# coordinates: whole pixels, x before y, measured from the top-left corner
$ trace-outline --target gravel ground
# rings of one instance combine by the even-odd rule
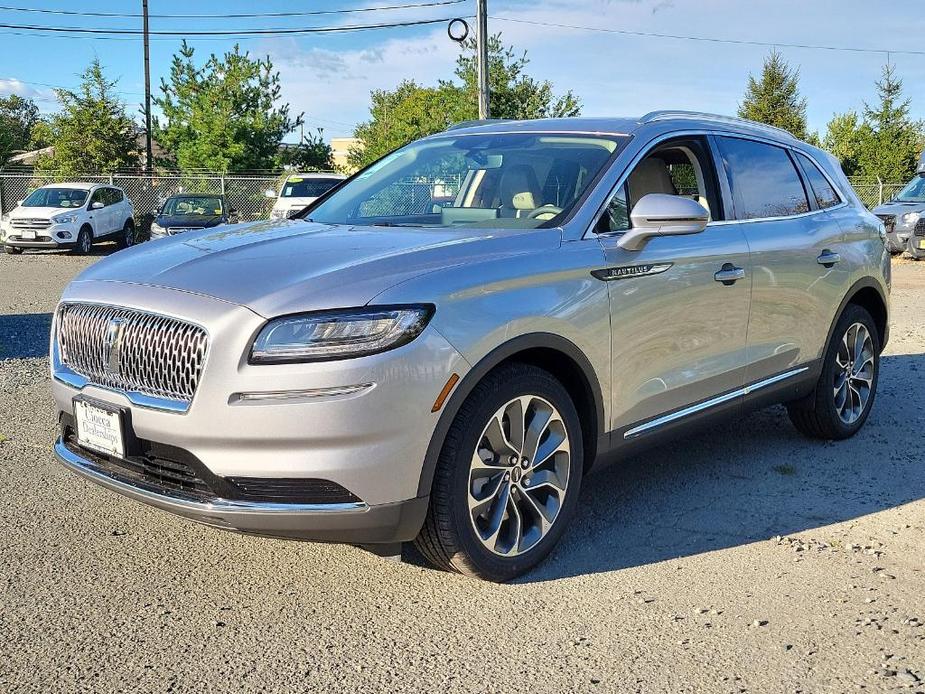
[[[471,691],[768,692],[925,691],[925,387],[925,263],[896,262],[892,340],[884,358],[879,396],[868,425],[851,441],[836,444],[807,441],[793,431],[782,408],[772,408],[590,477],[576,521],[549,562],[514,585],[491,585],[428,569],[418,564],[383,561],[356,548],[253,538],[200,526],[139,505],[82,481],[58,465],[49,451],[54,429],[46,355],[48,317],[65,282],[94,259],[34,254],[0,258],[0,649],[0,691]]]

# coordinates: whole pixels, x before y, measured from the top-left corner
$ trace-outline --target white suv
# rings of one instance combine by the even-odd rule
[[[0,237],[8,254],[17,254],[28,248],[72,248],[77,254],[87,254],[96,240],[114,240],[122,247],[132,246],[136,237],[132,205],[122,189],[106,184],[78,183],[56,183],[41,187],[32,192],[11,211],[0,218]]]
[[[285,181],[270,214],[270,219],[282,219],[289,218],[297,214],[346,178],[344,175],[331,173],[301,173],[290,175]],[[268,191],[269,195],[275,196],[275,192]]]

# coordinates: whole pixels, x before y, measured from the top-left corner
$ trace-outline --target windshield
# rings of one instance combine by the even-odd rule
[[[83,206],[87,198],[88,191],[68,188],[41,188],[32,192],[22,203],[22,207],[48,207],[77,208]]]
[[[894,198],[895,201],[906,202],[925,202],[925,176],[918,176],[907,184]]]
[[[291,197],[310,197],[314,198],[319,197],[325,193],[335,185],[341,182],[344,179],[328,178],[311,178],[291,177],[286,182],[280,195],[280,197],[286,198]]]
[[[575,205],[591,182],[626,140],[624,136],[569,134],[516,133],[447,136],[415,142],[387,156],[371,166],[311,210],[308,216],[314,221],[333,224],[390,226],[528,228],[553,225]]]
[[[223,209],[222,198],[214,196],[184,196],[182,197],[174,197],[167,200],[161,212],[162,215],[177,216],[187,215],[194,216],[206,216],[221,215]]]

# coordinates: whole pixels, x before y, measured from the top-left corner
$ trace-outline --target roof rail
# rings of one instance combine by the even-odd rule
[[[449,131],[469,127],[498,123],[513,122],[513,119],[471,119],[458,122],[447,127],[445,131]]]
[[[678,110],[658,110],[647,113],[638,120],[642,124],[663,120],[683,119],[698,120],[704,120],[741,126],[785,136],[789,139],[797,139],[793,134],[782,128],[746,119],[709,113]]]

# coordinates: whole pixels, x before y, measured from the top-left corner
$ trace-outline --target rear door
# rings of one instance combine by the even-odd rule
[[[826,210],[843,204],[835,189],[808,156],[780,144],[743,137],[722,135],[715,138],[734,201],[736,226],[740,228],[748,243],[752,268],[752,293],[747,345],[748,368],[745,381],[750,384],[788,375],[806,366],[821,354],[833,317],[833,309],[838,306],[846,290],[847,276],[840,261],[845,237],[837,219]],[[817,180],[818,195],[804,170],[807,166]]]

